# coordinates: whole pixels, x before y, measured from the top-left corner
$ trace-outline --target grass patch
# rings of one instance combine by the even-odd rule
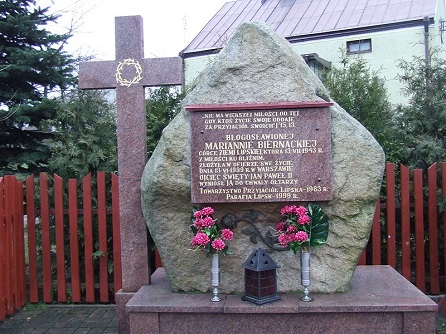
[[[48,305],[44,303],[33,303],[27,302],[23,308],[21,309],[28,311],[46,310],[48,307]]]

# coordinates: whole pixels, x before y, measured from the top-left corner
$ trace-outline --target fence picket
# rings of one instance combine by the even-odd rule
[[[50,217],[49,196],[48,192],[49,188],[48,181],[48,175],[45,173],[40,173],[40,200],[41,222],[42,257],[43,277],[43,300],[46,304],[52,302],[52,285],[51,262],[51,252],[50,229]]]
[[[445,201],[446,199],[446,162],[442,162],[441,165],[441,174],[442,186],[441,184],[443,201]],[[444,210],[443,215],[443,253],[446,249],[446,210]],[[444,265],[444,269],[443,276],[446,277],[446,256],[444,256],[444,262],[443,260]]]
[[[84,243],[85,265],[85,274],[86,296],[86,302],[91,303],[95,301],[94,271],[93,262],[93,224],[92,215],[93,217],[92,208],[92,176],[90,172],[83,180],[83,196],[84,230]]]
[[[36,225],[36,213],[34,183],[34,176],[30,175],[26,180],[26,206],[27,220],[28,242],[28,257],[29,265],[28,263],[29,281],[29,301],[32,303],[36,303],[39,301],[38,294],[38,280],[37,257]]]
[[[119,208],[119,180],[117,174],[111,173],[112,193],[112,214],[113,236],[113,258],[114,268],[113,266],[115,292],[122,288],[121,253],[121,242],[120,231]]]
[[[367,253],[367,251],[365,247],[364,249],[360,256],[358,261],[358,265],[366,265],[367,261],[366,259]],[[157,262],[155,257],[155,263]]]
[[[13,300],[14,283],[13,270],[14,272],[13,263],[13,250],[12,252],[13,242],[12,235],[13,227],[11,215],[12,215],[12,203],[11,196],[9,196],[13,191],[10,187],[9,176],[4,176],[5,194],[5,215],[6,221],[5,236],[8,240],[5,254],[6,264],[6,310],[7,314],[11,314],[14,310],[14,298]]]
[[[381,205],[380,198],[378,198],[376,204],[375,208],[375,212],[372,225],[371,237],[372,247],[372,264],[375,265],[380,265],[381,263],[381,227],[380,223],[381,215],[381,211],[380,207]]]
[[[20,307],[21,298],[20,293],[21,280],[20,273],[22,271],[20,267],[21,265],[20,234],[21,230],[20,226],[21,224],[20,220],[21,220],[18,216],[18,207],[17,203],[18,195],[17,179],[13,176],[6,176],[7,180],[9,180],[9,184],[8,197],[10,197],[12,209],[10,213],[11,231],[11,239],[12,243],[11,252],[12,285],[13,289],[12,291],[13,295],[13,305],[14,309]]]
[[[25,262],[25,242],[24,237],[25,233],[24,228],[24,211],[23,202],[24,198],[23,187],[23,182],[16,180],[17,192],[17,196],[15,200],[16,206],[16,215],[18,224],[18,232],[17,236],[18,240],[18,246],[17,250],[18,254],[17,259],[18,257],[18,271],[19,277],[18,281],[19,293],[19,307],[23,306],[27,302],[26,285]]]
[[[163,267],[163,266],[160,255],[159,256],[159,252],[157,248],[155,248],[155,268]]]
[[[4,187],[4,178],[0,176],[0,321],[6,318],[7,312],[7,284],[6,286],[7,277],[6,276],[8,272],[7,270],[6,255],[6,249],[9,245],[8,240],[6,237],[6,221],[4,199],[5,194]]]
[[[5,182],[7,187],[8,193],[7,203],[9,208],[7,214],[9,219],[10,233],[9,235],[11,244],[10,251],[10,275],[12,306],[14,310],[19,305],[19,301],[18,290],[19,290],[18,283],[19,278],[18,271],[18,262],[17,264],[18,251],[17,247],[18,241],[17,235],[18,223],[16,220],[16,200],[17,196],[16,192],[17,190],[15,186],[15,177],[9,175],[5,177]]]
[[[54,199],[55,215],[56,237],[56,259],[57,269],[56,273],[57,277],[57,301],[63,303],[67,301],[66,286],[65,261],[64,221],[64,214],[63,209],[64,205],[63,196],[63,181],[61,177],[55,174],[54,175]]]
[[[396,267],[396,238],[395,209],[396,200],[395,195],[395,164],[391,163],[387,163],[385,168],[386,172],[386,191],[387,221],[387,263],[394,268]]]
[[[414,169],[414,202],[415,224],[415,237],[416,259],[416,285],[421,291],[425,292],[425,268],[424,235],[424,223],[423,210],[424,212],[423,204],[423,171],[420,169]]]
[[[400,166],[401,178],[401,227],[402,269],[402,274],[407,280],[411,281],[411,252],[410,229],[410,176],[409,169],[405,166],[401,164]]]
[[[10,274],[12,290],[12,303],[14,310],[19,304],[19,298],[18,293],[19,289],[18,284],[19,277],[18,272],[18,262],[17,264],[18,250],[17,248],[18,244],[18,238],[17,234],[18,224],[15,213],[16,209],[16,200],[17,196],[16,192],[17,190],[15,186],[15,177],[9,175],[5,177],[5,182],[7,186],[8,192],[8,202],[9,210],[8,215],[10,227],[10,233],[9,235],[11,243],[10,252]]]
[[[106,204],[106,181],[104,172],[97,172],[97,183],[98,205],[99,244],[99,248],[101,252],[101,256],[99,257],[100,281],[100,302],[106,302],[109,300],[108,283],[108,261],[107,238],[107,227]]]
[[[68,198],[69,206],[69,219],[70,241],[70,253],[71,277],[72,301],[76,303],[81,302],[80,278],[79,257],[78,222],[78,214],[77,191],[77,179],[69,179],[68,188],[69,200]]]
[[[435,163],[428,168],[428,222],[429,230],[428,228],[429,242],[429,261],[430,283],[430,293],[435,294],[440,294],[439,275],[439,267],[438,244],[438,235],[437,212],[437,163]]]
[[[23,183],[19,181],[13,175],[8,175],[0,178],[0,321],[25,304],[26,300],[25,261],[24,232],[23,207]]]

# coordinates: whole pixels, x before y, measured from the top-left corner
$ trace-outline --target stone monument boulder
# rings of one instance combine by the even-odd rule
[[[203,253],[190,250],[190,242],[193,235],[190,229],[192,207],[191,200],[191,127],[186,105],[244,103],[264,103],[330,101],[329,94],[315,74],[311,71],[300,55],[296,53],[286,41],[265,25],[257,23],[245,23],[240,26],[222,51],[198,78],[183,102],[181,112],[164,130],[161,140],[146,166],[142,179],[142,198],[144,215],[151,235],[156,244],[171,287],[173,291],[201,292],[210,291],[210,259]],[[383,150],[369,132],[335,102],[330,108],[332,120],[332,175],[333,201],[318,203],[329,217],[329,235],[325,245],[311,250],[311,291],[326,293],[347,291],[361,253],[368,241],[377,198],[380,190],[385,162]],[[221,258],[221,278],[220,293],[244,292],[244,271],[242,265],[255,248],[267,248],[261,239],[249,237],[249,222],[241,221],[234,230],[235,238],[229,243],[234,254]],[[229,213],[239,217],[246,215],[254,217],[258,229],[264,234],[280,221],[280,208],[286,205],[306,203],[200,203],[200,207],[210,205],[215,209],[214,218],[219,219]],[[283,292],[301,290],[299,268],[299,256],[287,251],[272,251],[270,255],[280,267],[277,271],[278,291]]]

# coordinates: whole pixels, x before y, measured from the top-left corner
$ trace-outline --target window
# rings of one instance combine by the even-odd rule
[[[315,53],[311,53],[309,54],[303,54],[302,56],[305,61],[310,68],[319,78],[320,80],[322,77],[322,71],[331,69],[331,63],[320,57]]]
[[[370,52],[372,51],[371,43],[371,39],[365,39],[363,40],[348,41],[347,44],[347,54],[352,54]]]

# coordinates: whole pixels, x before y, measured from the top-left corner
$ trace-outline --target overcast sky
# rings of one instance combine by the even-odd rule
[[[51,12],[62,14],[57,27],[51,27],[52,31],[60,29],[56,32],[64,32],[73,23],[76,28],[74,35],[69,42],[68,51],[74,55],[95,55],[97,60],[110,60],[115,59],[114,46],[114,18],[117,16],[142,15],[144,24],[144,35],[145,57],[164,57],[177,56],[180,51],[186,47],[199,32],[228,0],[82,0],[38,0],[37,4],[43,7],[48,6]]]

